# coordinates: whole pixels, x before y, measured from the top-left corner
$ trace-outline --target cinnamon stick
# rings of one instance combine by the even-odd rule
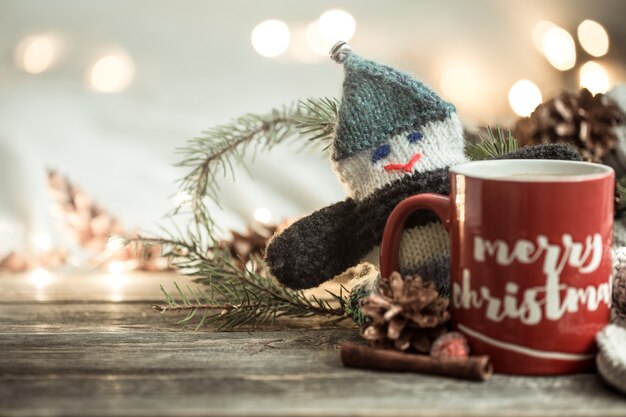
[[[352,343],[346,343],[341,346],[341,359],[344,366],[348,367],[395,372],[412,372],[451,377],[480,381],[485,381],[493,375],[493,368],[488,356],[475,356],[467,358],[435,358],[425,355],[404,353],[395,351],[378,349]]]

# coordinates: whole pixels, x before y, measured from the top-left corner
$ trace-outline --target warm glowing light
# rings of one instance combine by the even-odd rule
[[[543,44],[542,46],[543,39],[547,31],[557,26],[555,24],[549,21],[539,21],[534,27],[532,31],[532,36],[533,42],[535,46],[539,51],[543,53]]]
[[[563,71],[571,69],[575,65],[576,57],[575,43],[572,37],[565,29],[558,27],[552,27],[546,31],[542,39],[542,50],[549,63],[557,69]]]
[[[585,51],[591,55],[596,57],[600,57],[606,54],[609,48],[609,39],[608,34],[602,25],[592,20],[585,20],[578,25],[577,33],[579,42]]]
[[[270,210],[269,209],[264,207],[261,207],[256,209],[253,213],[253,217],[258,221],[265,224],[270,223],[272,219],[272,215]]]
[[[50,272],[42,268],[37,268],[31,272],[30,280],[39,291],[49,284],[51,280],[51,276]]]
[[[99,92],[108,93],[112,93],[119,92],[127,88],[134,76],[134,65],[130,57],[122,53],[115,53],[100,58],[92,67],[90,73],[90,81],[93,88]]]
[[[533,111],[542,101],[542,94],[538,87],[532,82],[528,80],[519,80],[510,88],[508,96],[509,103],[513,111],[518,115],[522,117],[529,116]]]
[[[38,233],[40,234],[36,234],[33,238],[33,242],[36,248],[40,249],[41,250],[49,250],[51,247],[51,241],[50,236],[44,233]]]
[[[285,52],[289,45],[290,39],[290,32],[287,24],[279,20],[267,20],[256,26],[252,32],[251,37],[252,44],[255,50],[261,55],[267,57],[276,57]]]
[[[327,49],[338,41],[349,41],[354,35],[356,28],[356,22],[352,15],[345,11],[341,10],[328,10],[321,15],[319,19],[319,31],[323,40],[329,45]]]
[[[470,103],[474,101],[478,92],[478,81],[479,75],[476,69],[466,62],[461,63],[457,63],[448,67],[442,74],[440,83],[442,92],[446,98],[459,103]]]
[[[610,80],[607,72],[601,64],[593,61],[589,61],[580,68],[579,75],[579,83],[581,88],[587,88],[590,92],[594,94],[607,92],[610,87]]]
[[[191,201],[192,197],[191,196],[188,192],[184,191],[180,191],[174,196],[176,206],[179,206],[187,204]]]
[[[311,51],[317,55],[322,56],[328,56],[332,44],[330,44],[322,38],[319,27],[319,20],[316,20],[307,26],[305,33],[305,41],[307,46]]]
[[[119,272],[112,273],[106,276],[106,283],[109,288],[109,299],[114,302],[118,302],[123,301],[124,297],[123,287],[125,286],[128,280],[127,276],[121,272],[124,269],[123,262],[113,262],[109,264],[109,268],[113,264],[120,264]]]
[[[119,236],[112,236],[108,239],[107,244],[107,249],[114,252],[123,249],[125,245],[125,240],[123,237]]]
[[[108,271],[112,274],[116,275],[117,274],[121,274],[125,269],[124,263],[120,261],[112,261],[114,262],[110,262],[107,266]]]
[[[290,57],[299,62],[309,64],[319,62],[328,57],[328,51],[323,55],[313,51],[309,44],[308,37],[311,35],[307,33],[308,26],[300,26],[292,28],[290,45],[288,50]],[[325,44],[318,33],[317,27],[313,32],[324,46]]]
[[[24,39],[16,50],[16,61],[19,67],[26,72],[33,74],[39,74],[50,68],[57,57],[59,48],[59,43],[57,39],[51,35],[41,35]]]

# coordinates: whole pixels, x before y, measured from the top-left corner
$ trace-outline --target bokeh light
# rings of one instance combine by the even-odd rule
[[[600,57],[606,54],[609,48],[609,40],[608,33],[602,25],[592,20],[585,20],[578,25],[577,33],[578,39],[581,45],[586,52],[595,57]]]
[[[356,28],[356,22],[352,15],[345,11],[341,10],[328,10],[321,15],[319,19],[319,31],[322,38],[328,45],[328,49],[339,40],[348,42],[354,35]]]
[[[134,65],[132,60],[126,53],[117,52],[102,57],[94,63],[90,71],[89,78],[91,85],[96,91],[106,93],[114,93],[122,91],[128,87],[134,76]]]
[[[57,58],[59,53],[59,39],[52,35],[45,34],[29,37],[23,40],[16,49],[15,54],[15,60],[18,67],[24,71],[31,74],[38,74],[43,72],[50,68]]]
[[[544,35],[542,41],[542,46],[543,52],[549,63],[557,69],[563,71],[573,68],[576,62],[576,52],[574,40],[570,34],[564,29],[556,26],[547,30]]]
[[[319,20],[316,20],[308,25],[305,32],[305,38],[306,44],[310,51],[319,56],[328,56],[332,44],[329,44],[322,36],[319,27]]]
[[[120,274],[125,271],[125,266],[123,262],[121,261],[111,261],[107,266],[107,270],[112,274]]]
[[[610,81],[609,76],[605,68],[600,64],[594,61],[590,61],[581,66],[579,73],[579,84],[581,88],[587,88],[590,92],[594,94],[607,92],[610,87]]]
[[[256,52],[265,57],[276,57],[284,53],[288,48],[290,40],[290,32],[287,24],[279,20],[268,20],[261,23],[254,28],[251,35],[252,44]]]
[[[106,246],[109,251],[115,252],[120,250],[124,248],[126,243],[124,238],[121,236],[115,235],[110,237],[107,241],[107,245]]]
[[[183,190],[175,194],[174,201],[175,199],[175,205],[178,207],[185,205],[191,202],[192,201],[192,197],[188,192]]]
[[[270,210],[269,209],[264,207],[261,207],[256,209],[253,213],[253,215],[254,219],[261,223],[266,224],[270,223],[272,219],[272,215]]]
[[[541,92],[536,84],[529,80],[524,79],[516,82],[510,89],[508,95],[509,104],[514,112],[521,117],[526,117],[530,115],[542,101],[542,96]]]
[[[539,22],[533,27],[532,32],[532,36],[533,42],[538,51],[543,52],[543,40],[546,32],[552,28],[557,27],[557,25],[552,22],[543,20]]]
[[[291,58],[298,62],[308,64],[322,62],[328,57],[328,51],[323,55],[313,50],[314,47],[309,46],[310,41],[308,39],[310,32],[309,27],[313,24],[303,25],[299,25],[291,28],[291,39],[288,51]],[[313,32],[319,34],[319,32],[316,28]],[[321,41],[321,36],[317,34],[317,38]]]
[[[38,289],[36,290],[41,290],[51,283],[52,276],[50,272],[42,268],[35,268],[30,274],[30,282]]]
[[[37,249],[45,251],[50,249],[52,244],[51,243],[51,239],[49,235],[45,233],[37,233],[33,238],[33,242],[35,246]]]
[[[478,84],[479,74],[476,68],[470,62],[458,62],[447,67],[442,74],[440,82],[441,90],[444,96],[448,99],[455,102],[468,104],[475,102],[478,91]]]

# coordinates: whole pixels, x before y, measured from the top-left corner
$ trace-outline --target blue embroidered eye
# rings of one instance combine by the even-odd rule
[[[407,138],[410,143],[415,143],[423,139],[423,134],[419,132],[413,132],[409,134],[408,134]]]
[[[390,147],[388,144],[384,144],[376,149],[373,153],[372,156],[372,162],[375,163],[380,160],[386,157],[390,154]]]

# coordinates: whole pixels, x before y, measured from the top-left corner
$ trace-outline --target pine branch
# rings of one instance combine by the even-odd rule
[[[466,151],[470,159],[475,160],[494,159],[505,155],[518,149],[518,143],[511,133],[508,129],[503,130],[498,126],[495,130],[488,126],[487,129],[487,138],[480,136],[480,141],[477,143],[468,143]]]
[[[227,304],[206,304],[172,305],[153,305],[153,310],[160,312],[165,312],[174,311],[176,312],[192,310],[227,310],[232,309],[238,307]]]
[[[296,127],[302,135],[310,135],[309,141],[321,140],[326,142],[325,150],[329,148],[334,135],[335,128],[338,118],[339,100],[332,98],[322,98],[320,99],[313,99],[301,100],[299,104],[301,111],[301,115],[296,117]]]
[[[218,181],[219,177],[235,176],[235,166],[245,166],[244,162],[247,156],[254,155],[261,150],[267,150],[300,134],[310,139],[304,144],[308,146],[330,138],[333,132],[339,103],[335,99],[321,98],[308,100],[274,109],[266,115],[247,114],[235,119],[230,123],[214,127],[204,132],[203,135],[188,142],[186,146],[177,150],[182,159],[176,165],[190,170],[180,181],[180,190],[190,196],[191,207],[197,222],[208,225],[212,224],[211,216],[206,212],[204,201],[205,196],[219,204],[217,196],[219,190]]]
[[[298,318],[315,316],[338,321],[348,318],[346,313],[347,299],[342,289],[340,294],[328,293],[333,302],[313,296],[308,296],[302,291],[296,291],[283,287],[272,278],[264,274],[258,264],[263,261],[256,257],[241,270],[241,265],[227,253],[215,248],[208,250],[193,235],[187,234],[185,238],[177,239],[143,239],[144,243],[155,243],[169,249],[168,254],[173,262],[184,274],[196,277],[195,282],[204,286],[195,290],[187,287],[186,291],[177,286],[178,300],[162,288],[164,296],[164,304],[152,307],[158,312],[187,312],[186,316],[179,323],[187,323],[202,312],[196,328],[215,323],[219,330],[231,330],[237,328],[254,328],[260,325],[273,322],[280,317]]]
[[[300,101],[296,104],[275,109],[265,115],[246,114],[227,124],[210,129],[177,151],[183,156],[177,166],[189,169],[187,175],[180,180],[180,191],[190,196],[194,220],[185,231],[163,238],[140,238],[144,245],[157,245],[163,248],[163,255],[184,274],[192,276],[204,288],[184,291],[177,287],[179,301],[163,290],[164,304],[153,307],[159,312],[188,312],[181,322],[185,323],[200,315],[196,329],[214,322],[223,330],[245,327],[254,327],[284,317],[307,317],[316,316],[338,320],[349,318],[346,314],[347,301],[342,290],[339,294],[330,294],[331,301],[286,288],[264,273],[263,262],[257,256],[248,261],[234,258],[231,253],[220,246],[214,235],[214,223],[205,203],[209,199],[219,204],[217,196],[219,190],[218,179],[230,175],[234,179],[236,166],[245,166],[245,159],[259,151],[268,150],[279,144],[301,136],[309,140],[303,141],[304,147],[330,141],[334,133],[339,105],[336,99],[323,98]],[[174,213],[182,209],[182,204]]]

